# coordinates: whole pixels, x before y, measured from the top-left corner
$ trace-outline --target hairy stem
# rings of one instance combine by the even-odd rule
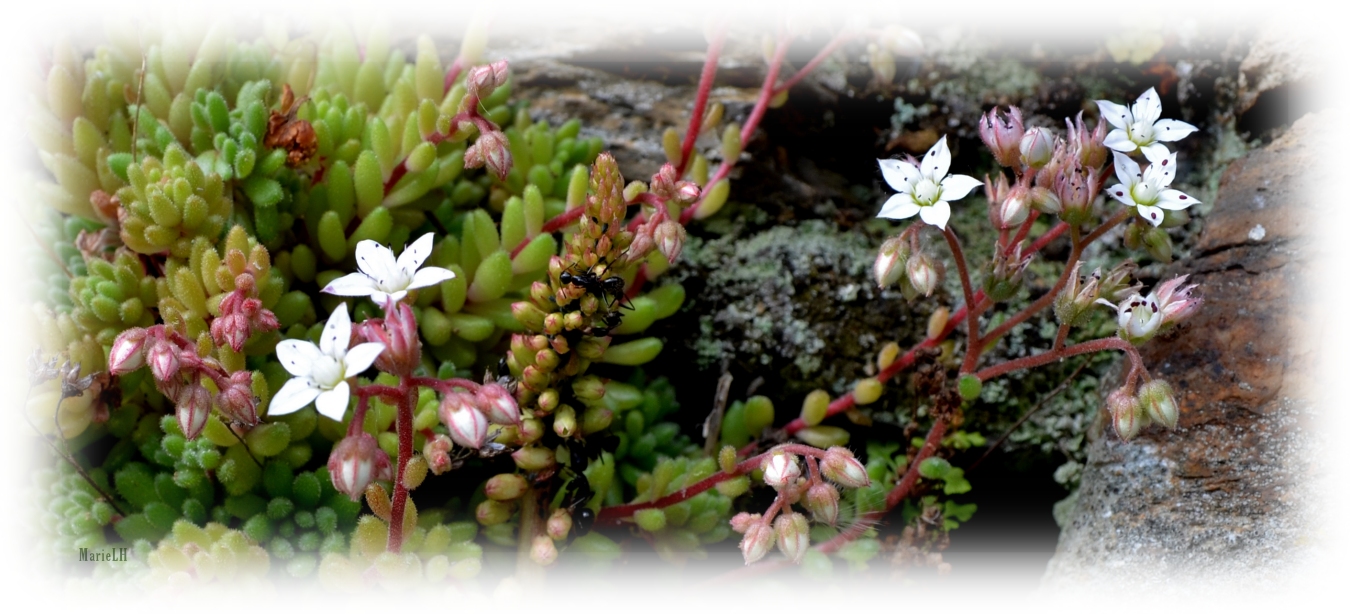
[[[978,357],[980,345],[980,338],[978,322],[978,306],[974,298],[974,291],[971,284],[966,261],[959,242],[951,226],[945,226],[943,230],[943,235],[947,242],[957,267],[961,283],[966,307],[967,333],[967,359],[960,372],[964,374],[972,370],[975,358],[970,357]]]
[[[418,388],[414,385],[410,376],[402,376],[399,389],[402,394],[399,400],[397,414],[398,455],[387,550],[396,553],[401,551],[404,535],[404,521],[408,492],[404,476],[408,462],[411,458],[413,449],[413,408]]]
[[[702,129],[702,124],[709,95],[717,69],[717,63],[725,37],[725,28],[719,27],[709,43],[707,54],[701,74],[688,128],[681,149],[681,154],[676,169],[676,177],[682,177],[687,169],[696,140]]]

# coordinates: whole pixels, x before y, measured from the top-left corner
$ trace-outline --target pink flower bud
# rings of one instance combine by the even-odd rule
[[[151,367],[152,373],[155,379],[162,382],[167,382],[171,380],[178,374],[180,366],[177,348],[170,342],[163,340],[158,340],[149,347],[147,354],[147,360]]]
[[[764,482],[777,490],[781,490],[791,485],[801,474],[795,455],[776,451],[763,462]]]
[[[500,180],[504,182],[513,164],[508,141],[502,133],[497,131],[492,131],[481,134],[471,146],[465,150],[464,159],[465,168],[476,168],[484,166]]]
[[[1001,166],[1017,167],[1020,160],[1020,143],[1025,132],[1019,107],[1013,106],[1006,117],[999,114],[997,106],[989,111],[979,122],[979,135]]]
[[[759,514],[754,514],[747,512],[740,512],[734,516],[730,521],[730,526],[735,532],[743,534],[753,526],[761,521],[762,516]]]
[[[822,482],[810,487],[806,492],[804,505],[812,514],[817,521],[833,526],[837,521],[839,512],[839,494],[833,485]]]
[[[1127,392],[1124,388],[1120,388],[1108,395],[1107,406],[1112,416],[1114,426],[1120,438],[1127,441],[1136,436],[1143,426],[1144,410],[1137,398]]]
[[[373,481],[392,478],[392,467],[389,457],[378,445],[374,437],[365,431],[343,438],[332,450],[327,465],[333,485],[340,492],[349,496],[355,502]]]
[[[548,535],[539,535],[534,537],[531,545],[530,554],[531,560],[542,566],[546,566],[550,565],[556,561],[558,554],[554,541]]]
[[[908,250],[905,242],[899,237],[892,237],[882,244],[874,264],[874,276],[879,288],[885,288],[898,282],[904,273]]]
[[[939,263],[924,253],[920,252],[909,259],[906,264],[906,273],[911,284],[917,292],[926,296],[931,296],[932,292],[937,288],[941,281],[943,272]]]
[[[548,537],[554,540],[562,540],[566,539],[572,527],[573,522],[570,513],[565,509],[560,508],[553,511],[546,523],[546,533]]]
[[[757,520],[747,528],[739,545],[747,566],[763,558],[768,552],[775,540],[775,531],[768,523],[761,520]]]
[[[529,485],[524,476],[513,473],[504,473],[493,476],[484,484],[484,495],[490,499],[500,501],[508,501],[516,499],[523,495],[528,490]]]
[[[1149,418],[1154,422],[1162,425],[1169,429],[1174,429],[1177,425],[1179,417],[1179,412],[1171,386],[1165,380],[1154,380],[1141,385],[1137,399],[1144,408]]]
[[[1025,222],[1030,212],[1029,194],[1026,188],[1019,186],[1013,188],[1001,204],[999,211],[1000,224],[1002,228],[1009,228],[1017,226]]]
[[[450,455],[453,448],[453,444],[450,438],[443,434],[437,434],[425,442],[422,454],[433,474],[440,475],[452,469],[453,465],[453,460]]]
[[[192,384],[181,388],[177,395],[175,413],[180,429],[188,439],[195,439],[204,427],[210,414],[211,406],[209,391],[199,384]]]
[[[1109,149],[1103,144],[1106,134],[1107,122],[1099,121],[1094,131],[1088,131],[1083,120],[1083,115],[1081,110],[1075,121],[1065,120],[1068,127],[1068,141],[1070,148],[1076,155],[1077,160],[1083,167],[1095,169],[1100,167],[1107,160]]]
[[[827,449],[824,457],[821,462],[821,470],[827,478],[848,488],[858,488],[870,485],[870,479],[864,467],[848,449],[838,446],[833,446]]]
[[[148,337],[148,330],[141,328],[130,328],[118,335],[115,339],[110,352],[108,362],[109,370],[112,375],[122,375],[136,370],[145,364],[146,357],[145,344]]]
[[[481,386],[476,394],[477,405],[483,409],[487,417],[492,423],[504,425],[514,425],[519,423],[521,419],[521,414],[515,399],[505,387],[495,382],[490,382]]]
[[[686,238],[686,232],[683,226],[676,221],[667,219],[657,226],[652,234],[657,248],[666,258],[668,262],[673,263],[677,260]]]
[[[1053,138],[1049,132],[1043,128],[1036,127],[1027,130],[1020,140],[1019,147],[1022,162],[1031,168],[1039,168],[1048,164],[1051,160],[1055,150]]]
[[[456,444],[474,449],[480,449],[485,442],[488,425],[488,420],[474,404],[474,397],[466,393],[450,392],[445,395],[440,405],[439,414],[442,421],[448,428],[450,436]]]
[[[216,400],[222,414],[233,422],[249,426],[255,426],[259,421],[256,412],[256,406],[252,388],[252,373],[248,371],[238,371],[231,374],[227,384],[217,396]]]
[[[241,351],[249,336],[250,328],[248,319],[242,313],[232,313],[223,315],[212,320],[210,327],[210,333],[213,340],[218,346],[228,346],[236,352]]]
[[[775,522],[774,526],[777,537],[777,546],[784,555],[795,564],[799,564],[810,546],[809,525],[806,519],[802,514],[794,512],[780,516]]]
[[[366,329],[367,335],[379,336],[372,340],[385,344],[385,350],[378,355],[375,364],[379,370],[397,375],[410,375],[421,363],[421,343],[418,333],[417,323],[411,307],[404,302],[395,303],[393,310],[386,314],[382,327],[370,327]]]

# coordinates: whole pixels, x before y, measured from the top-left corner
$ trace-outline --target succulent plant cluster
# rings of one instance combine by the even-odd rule
[[[121,36],[85,55],[58,48],[31,131],[51,180],[38,186],[33,327],[38,340],[25,416],[63,464],[36,477],[48,500],[41,517],[57,567],[72,549],[120,548],[133,554],[91,577],[160,588],[190,582],[253,583],[278,575],[313,576],[334,590],[472,581],[498,553],[512,553],[522,574],[577,555],[606,563],[622,555],[624,534],[641,536],[667,561],[698,558],[736,532],[747,565],[778,549],[787,562],[828,570],[830,554],[861,568],[883,548],[874,525],[896,507],[907,531],[896,559],[940,548],[946,533],[974,511],[950,499],[971,489],[962,472],[943,457],[982,438],[956,429],[985,379],[1034,364],[1016,361],[977,370],[981,350],[1003,333],[980,334],[977,312],[1014,296],[1036,246],[1023,242],[1037,215],[1060,215],[1072,229],[1075,261],[1104,171],[1104,130],[1071,123],[1068,142],[991,112],[981,132],[998,162],[1015,169],[1015,181],[986,181],[991,221],[1002,231],[978,297],[948,219],[952,204],[979,184],[968,176],[946,174],[952,158],[942,139],[923,161],[881,161],[882,176],[900,192],[882,210],[887,217],[919,217],[944,232],[963,280],[965,312],[936,311],[926,341],[903,355],[896,343],[883,345],[874,368],[839,399],[820,389],[807,394],[798,417],[781,425],[770,396],[719,400],[696,446],[669,381],[632,368],[654,361],[665,345],[647,329],[683,308],[686,288],[659,279],[679,258],[689,222],[716,214],[728,200],[730,173],[766,109],[781,105],[799,75],[778,83],[788,41],[776,46],[765,85],[746,124],[725,126],[717,170],[694,146],[699,134],[720,124],[722,105],[706,106],[722,34],[716,35],[687,135],[668,130],[663,143],[668,162],[646,182],[625,180],[614,157],[574,119],[557,126],[532,119],[528,101],[515,101],[508,62],[481,63],[481,37],[471,36],[448,67],[430,37],[398,49],[378,30],[358,43],[347,31],[243,40],[219,26],[195,48],[172,36],[144,47]],[[1122,337],[1055,349],[1060,354],[1132,347],[1198,306],[1181,278],[1140,298],[1127,265],[1087,281],[1063,279],[1037,308],[1053,305],[1066,330],[1106,297],[1117,312]],[[866,426],[865,407],[884,397],[889,379],[914,366],[914,389],[929,400],[930,435],[888,445],[868,442],[865,465],[848,450],[849,430],[822,422],[839,412]],[[933,294],[946,272],[941,260],[922,250],[917,224],[883,245],[873,270],[881,287],[898,284],[907,298]],[[1141,391],[1108,399],[1120,436],[1129,438],[1148,420],[1173,427],[1178,417],[1171,390],[1134,361],[1127,386]],[[888,59],[910,39],[889,29],[867,53],[878,74],[895,72]],[[1172,178],[1152,167],[1130,203],[1145,216]],[[963,319],[970,330],[966,362],[951,379],[953,346],[936,347]],[[1157,221],[1143,219],[1125,238],[1163,256]],[[772,504],[757,512],[748,494],[759,483],[773,491]],[[1150,104],[1138,103],[1140,120],[1157,119]],[[1117,153],[1117,174],[1138,167]],[[818,61],[849,40],[832,40]]]

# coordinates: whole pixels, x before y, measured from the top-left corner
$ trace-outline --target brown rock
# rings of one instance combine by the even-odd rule
[[[1306,384],[1314,359],[1299,333],[1312,321],[1313,309],[1304,293],[1313,266],[1313,207],[1301,196],[1311,183],[1318,154],[1329,150],[1313,116],[1305,116],[1275,142],[1233,163],[1225,173],[1193,258],[1173,265],[1163,279],[1186,273],[1198,284],[1206,305],[1175,332],[1140,348],[1149,373],[1173,384],[1182,416],[1175,432],[1152,426],[1131,442],[1123,442],[1106,429],[1091,443],[1076,506],[1042,583],[1053,592],[1108,587],[1178,592],[1234,581],[1244,588],[1283,586],[1293,575],[1292,565],[1305,561],[1318,529],[1313,520],[1319,512],[1315,483],[1319,433],[1310,422],[1316,410]]]

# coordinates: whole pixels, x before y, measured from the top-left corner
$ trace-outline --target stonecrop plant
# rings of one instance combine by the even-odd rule
[[[484,549],[513,551],[520,578],[575,557],[605,562],[624,555],[625,535],[638,535],[667,561],[693,559],[737,533],[744,562],[760,572],[791,563],[829,569],[831,555],[858,568],[877,553],[886,521],[898,522],[905,552],[925,552],[975,510],[948,498],[971,488],[948,454],[983,438],[960,430],[964,409],[991,379],[1087,353],[1121,351],[1129,362],[1123,384],[1105,399],[1117,435],[1129,440],[1151,423],[1175,428],[1179,413],[1168,383],[1151,377],[1136,348],[1197,310],[1202,302],[1180,276],[1143,293],[1130,261],[1085,273],[1084,250],[1123,224],[1126,245],[1170,260],[1169,228],[1182,223],[1195,198],[1173,188],[1178,156],[1166,147],[1196,128],[1161,116],[1160,96],[1151,88],[1129,107],[1101,99],[1095,128],[1080,113],[1061,136],[1046,128],[1025,128],[1019,108],[988,110],[977,131],[1001,170],[981,180],[957,172],[945,135],[919,159],[878,159],[879,176],[893,191],[877,216],[914,222],[880,246],[873,268],[876,283],[931,301],[951,262],[960,278],[962,306],[934,308],[926,339],[904,353],[892,342],[878,354],[875,372],[839,398],[813,391],[794,420],[777,421],[773,398],[719,399],[702,434],[682,433],[675,412],[706,413],[646,366],[664,349],[646,329],[682,309],[685,289],[660,277],[679,262],[690,224],[717,214],[729,199],[731,171],[768,110],[783,103],[788,90],[849,42],[865,38],[876,74],[894,74],[894,54],[914,54],[917,37],[902,29],[842,31],[789,78],[780,78],[792,36],[777,37],[757,99],[741,125],[725,125],[717,153],[698,149],[699,136],[717,131],[725,108],[709,100],[726,32],[713,30],[686,132],[665,132],[666,164],[645,182],[626,180],[602,142],[575,120],[555,126],[531,118],[529,101],[514,101],[510,63],[482,61],[484,36],[475,29],[449,66],[427,36],[409,54],[376,29],[359,44],[347,31],[241,40],[219,26],[198,44],[171,35],[144,45],[122,32],[94,49],[56,48],[31,133],[49,177],[31,224],[39,241],[33,329],[39,333],[24,416],[54,453],[40,477],[49,564],[68,569],[77,552],[126,546],[131,554],[79,577],[126,586],[316,576],[330,587],[399,586],[409,580],[465,584],[484,571]],[[847,447],[848,434],[822,421],[872,403],[907,368],[926,407],[927,435],[914,441],[869,441],[863,460]],[[1060,324],[1054,342],[1039,353],[991,364],[981,359],[1014,327],[1049,309]],[[968,262],[952,215],[982,185],[995,238],[988,263]],[[1035,301],[1012,307],[1030,264],[1045,246],[1066,235],[1070,244],[1062,275]],[[1100,311],[1115,318],[1117,334],[1069,343],[1070,333]],[[965,349],[943,346],[959,329]]]

